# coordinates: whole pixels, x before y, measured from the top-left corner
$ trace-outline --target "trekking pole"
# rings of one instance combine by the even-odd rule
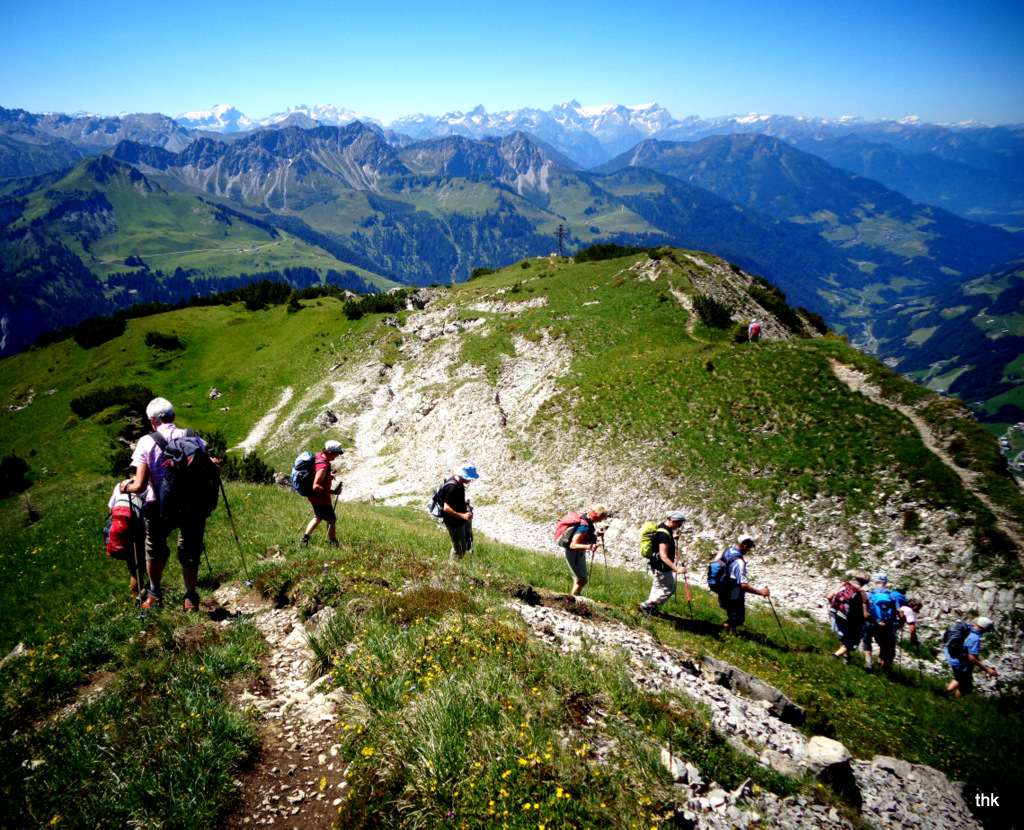
[[[772,609],[778,624],[784,640],[786,643],[787,649],[789,648],[789,644],[783,629],[779,618],[773,604],[770,596],[768,596],[770,606]]]
[[[246,575],[246,585],[251,586],[253,582],[249,574],[246,561],[233,519],[225,489],[222,480],[220,480],[220,487],[223,497],[225,506],[236,542]]]
[[[607,586],[607,558],[603,531],[600,535],[601,544],[604,561],[604,570],[606,582],[606,588]]]
[[[903,634],[903,630],[901,629],[898,643],[899,647],[897,664],[899,669],[900,667],[901,669],[902,650]]]
[[[691,621],[693,621],[694,617],[692,609],[692,604],[690,591],[685,569],[683,574],[685,594],[688,602]]]

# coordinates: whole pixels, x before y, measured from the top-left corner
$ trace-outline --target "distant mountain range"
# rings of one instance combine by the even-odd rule
[[[117,116],[34,114],[0,108],[0,177],[29,175],[57,169],[87,154],[103,151],[125,138],[175,151],[199,137],[222,136],[226,141],[255,130],[285,126],[343,126],[358,121],[379,130],[395,146],[405,146],[412,141],[456,135],[477,139],[525,132],[585,169],[604,164],[647,139],[689,142],[716,135],[759,134],[777,138],[859,176],[872,178],[918,202],[939,206],[967,219],[1017,229],[1024,228],[1024,126],[991,126],[974,123],[935,125],[912,118],[871,122],[857,118],[824,119],[774,115],[753,115],[703,119],[693,115],[679,120],[660,105],[586,107],[572,100],[545,110],[527,108],[491,114],[479,107],[467,113],[454,112],[439,116],[418,114],[400,118],[387,126],[343,107],[302,105],[262,118],[251,118],[229,105],[180,114],[175,120],[161,115],[126,114]]]
[[[11,353],[47,330],[134,302],[187,297],[264,276],[286,280],[299,287],[327,279],[356,289],[465,280],[472,270],[550,254],[561,225],[568,252],[599,241],[642,246],[670,244],[715,253],[778,284],[793,305],[802,305],[886,356],[911,361],[902,346],[904,317],[872,329],[892,308],[929,307],[966,280],[1015,268],[1024,256],[1024,234],[969,219],[937,206],[956,199],[921,202],[849,167],[872,164],[934,191],[955,183],[966,215],[993,218],[979,198],[1024,198],[1019,172],[1024,136],[1022,129],[774,118],[676,121],[660,106],[584,108],[573,102],[544,113],[531,109],[491,116],[479,108],[466,115],[409,118],[385,128],[339,108],[297,107],[256,124],[230,108],[187,115],[192,128],[160,115],[63,116],[0,110],[0,352]],[[801,147],[844,149],[845,167]],[[518,120],[529,120],[531,130],[499,134]],[[581,163],[586,149],[607,159],[598,165]],[[890,141],[884,148],[870,140],[884,134]],[[860,135],[835,136],[856,126]]]

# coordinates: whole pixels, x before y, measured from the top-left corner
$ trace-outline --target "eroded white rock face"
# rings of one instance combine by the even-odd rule
[[[905,499],[904,484],[894,476],[880,482],[883,494],[872,512],[848,517],[841,498],[782,493],[769,509],[756,505],[766,519],[753,527],[705,510],[698,478],[663,479],[645,446],[605,448],[600,428],[538,442],[534,420],[544,403],[571,386],[572,351],[544,330],[513,339],[514,352],[492,373],[472,363],[464,333],[487,337],[487,318],[465,315],[465,311],[513,316],[548,300],[500,290],[464,305],[436,303],[447,293],[425,290],[417,295],[402,327],[395,317],[380,321],[381,331],[401,336],[401,360],[388,367],[373,350],[335,366],[306,390],[285,390],[242,445],[267,452],[287,447],[289,458],[332,437],[355,441],[339,463],[344,499],[422,506],[435,486],[467,460],[475,464],[482,477],[469,488],[479,531],[500,541],[554,554],[553,527],[561,514],[601,502],[614,510],[598,561],[638,569],[645,567],[637,554],[640,524],[671,509],[683,509],[688,517],[679,549],[694,583],[703,584],[708,549],[722,550],[745,532],[759,540],[748,566],[753,583],[771,586],[777,606],[808,611],[818,620],[827,620],[826,594],[840,581],[827,571],[841,569],[854,554],[868,571],[886,571],[893,586],[908,578],[917,583],[912,593],[925,601],[921,629],[924,639],[937,638],[954,621],[982,614],[998,620],[1024,604],[1013,590],[976,579],[971,564],[974,551],[969,529],[948,533],[948,513]],[[1024,675],[1024,658],[1014,640],[1007,640],[1005,651],[992,661],[1004,678]],[[693,271],[699,289],[731,302],[744,293]],[[915,509],[928,536],[906,533],[902,520],[908,509]],[[641,268],[643,279],[661,279],[662,262],[650,261]],[[829,563],[822,569],[795,560],[796,549]],[[767,338],[777,324],[753,307],[744,312],[758,315]],[[922,671],[943,672],[947,668],[938,661],[919,665]]]

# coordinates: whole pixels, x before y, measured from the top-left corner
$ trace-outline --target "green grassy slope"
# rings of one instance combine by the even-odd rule
[[[334,683],[346,691],[340,713],[341,760],[352,765],[340,822],[345,826],[370,826],[383,809],[391,826],[439,825],[454,810],[464,826],[487,827],[498,815],[513,827],[534,827],[538,821],[600,827],[661,826],[671,814],[675,795],[657,760],[657,746],[666,745],[729,789],[746,779],[781,796],[796,794],[855,813],[817,784],[773,774],[725,744],[698,705],[679,695],[639,693],[624,675],[620,658],[596,649],[562,656],[537,644],[503,605],[530,585],[543,593],[564,591],[570,582],[563,561],[478,538],[475,556],[459,564],[446,561],[446,539],[421,512],[351,503],[340,506],[340,550],[299,547],[293,542],[309,511],[303,499],[276,488],[238,484],[227,488],[256,591],[311,613],[327,604],[340,610],[338,620],[312,644],[319,660],[312,673],[334,670]],[[124,567],[100,553],[97,530],[109,480],[87,475],[76,480],[76,503],[57,480],[37,485],[34,497],[41,519],[23,527],[15,500],[0,505],[0,518],[7,529],[0,579],[19,599],[0,608],[0,629],[25,641],[30,654],[0,669],[5,692],[0,702],[0,769],[11,817],[40,822],[59,814],[71,827],[116,821],[148,822],[189,812],[192,827],[218,827],[234,801],[231,779],[254,751],[253,721],[232,707],[225,688],[258,675],[259,642],[250,624],[240,620],[230,627],[170,610],[139,620],[126,598]],[[663,620],[640,619],[633,610],[649,583],[640,572],[598,568],[588,590],[600,620],[644,629],[666,646],[724,659],[767,680],[809,711],[805,733],[833,735],[861,758],[883,753],[930,765],[969,782],[970,792],[1012,792],[1024,743],[1024,716],[1011,700],[950,700],[940,693],[942,682],[900,669],[891,677],[872,676],[829,659],[833,637],[819,625],[785,616],[781,633],[771,612],[754,604],[743,637],[721,634],[721,612],[709,594],[694,584],[692,614],[681,595]],[[222,507],[212,516],[207,538],[214,575],[203,569],[201,593],[245,575]],[[41,718],[75,697],[75,687],[98,676],[108,677],[107,693],[62,721]],[[180,599],[180,577],[173,563],[168,572],[169,597]],[[257,561],[271,544],[281,545],[285,561]],[[616,743],[599,757],[592,754],[612,737]],[[21,762],[44,761],[27,776]],[[990,810],[988,827],[1003,826]],[[54,604],[55,595],[76,600]]]
[[[172,611],[141,624],[126,603],[123,566],[104,557],[99,536],[112,483],[108,456],[118,434],[139,435],[117,405],[81,420],[69,409],[73,398],[117,384],[141,383],[176,403],[182,424],[240,441],[289,386],[301,397],[333,368],[380,355],[395,366],[409,359],[376,315],[348,321],[338,301],[325,297],[290,315],[283,307],[253,313],[240,306],[193,308],[130,321],[127,333],[87,351],[70,339],[0,361],[0,455],[16,454],[30,463],[31,489],[0,502],[0,584],[14,600],[0,608],[0,653],[24,641],[32,653],[0,671],[6,693],[0,703],[0,773],[20,815],[44,820],[76,803],[70,824],[91,824],[115,803],[118,820],[139,820],[181,803],[194,813],[194,826],[216,826],[232,802],[231,776],[253,752],[253,729],[231,706],[224,687],[257,671],[259,647],[251,631],[201,635],[196,650],[176,651],[174,631],[188,622]],[[652,733],[723,783],[736,786],[747,776],[781,795],[807,790],[806,785],[765,772],[727,747],[689,702],[640,695],[601,655],[556,658],[537,648],[501,606],[523,582],[555,592],[568,588],[564,562],[480,539],[477,558],[456,566],[443,561],[444,540],[419,512],[346,503],[339,523],[343,549],[330,556],[293,545],[308,508],[293,492],[235,483],[227,490],[258,590],[312,610],[323,604],[369,608],[317,646],[325,669],[335,666],[339,684],[364,696],[345,707],[344,757],[354,763],[346,821],[366,822],[377,801],[410,786],[416,808],[397,817],[436,823],[457,807],[472,827],[494,820],[490,801],[519,808],[511,826],[525,826],[521,802],[542,803],[552,820],[600,827],[661,820],[673,796],[642,734]],[[670,290],[693,294],[695,279],[729,267],[713,257],[674,250],[661,255],[659,281],[644,278],[645,255],[588,264],[528,260],[446,291],[435,303],[454,303],[463,317],[487,317],[488,333],[466,332],[463,354],[495,377],[517,337],[555,339],[573,353],[572,370],[530,424],[519,445],[538,462],[583,445],[603,462],[650,469],[652,491],[696,493],[707,507],[750,520],[782,491],[838,496],[847,520],[871,514],[881,472],[902,482],[910,498],[947,506],[954,520],[973,523],[980,542],[999,539],[988,512],[926,449],[904,420],[845,388],[829,370],[831,358],[868,372],[890,398],[923,404],[921,412],[976,465],[988,492],[1018,522],[1022,499],[988,454],[995,442],[948,407],[834,338],[734,345],[729,332],[693,322]],[[726,659],[774,684],[810,712],[809,732],[834,735],[862,757],[880,752],[935,766],[985,791],[1009,788],[1017,773],[1024,725],[1012,699],[954,702],[939,696],[939,682],[899,672],[894,679],[871,677],[827,659],[832,636],[804,618],[786,620],[783,642],[771,614],[752,612],[748,638],[721,638],[720,612],[705,592],[695,589],[694,623],[684,618],[681,597],[666,621],[639,621],[631,612],[648,587],[642,574],[611,569],[597,575],[591,589],[608,619],[645,627],[666,644]],[[569,699],[609,714],[607,728],[623,748],[607,778],[594,779],[580,763],[601,736],[576,730],[533,777],[507,776],[495,755],[525,757],[554,738]],[[443,775],[416,774],[424,749],[406,736],[455,722],[483,738],[464,741]],[[202,594],[242,573],[232,532],[222,508],[213,515],[207,539],[215,575],[203,575]],[[101,669],[116,676],[109,695],[39,732],[25,727],[73,698],[75,688]],[[463,308],[501,291],[504,302],[544,297],[547,303],[509,316]],[[470,690],[499,688],[503,691],[452,721],[420,721],[425,711],[452,718]],[[418,658],[438,661],[451,682],[434,686],[408,668]],[[146,332],[177,335],[186,348],[168,353],[145,345]],[[172,772],[184,762],[205,774],[186,789]],[[295,452],[286,446],[268,457],[279,470],[288,469]],[[270,545],[281,545],[287,563],[257,562]],[[402,698],[407,681],[423,685],[419,707]],[[185,713],[174,739],[154,730]],[[36,759],[47,762],[26,779],[20,763]],[[310,418],[327,399],[313,394],[305,404]],[[1012,557],[990,560],[1014,579]],[[575,797],[571,807],[555,796],[558,786]],[[375,787],[377,769],[387,770],[387,788]],[[533,725],[524,734],[502,715]],[[168,584],[177,591],[178,570],[172,562]],[[124,778],[119,768],[155,770]],[[358,647],[347,663],[342,656],[350,641]]]

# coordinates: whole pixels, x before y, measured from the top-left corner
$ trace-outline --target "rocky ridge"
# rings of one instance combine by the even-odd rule
[[[351,438],[355,446],[343,458],[344,499],[417,505],[464,460],[471,459],[483,476],[472,488],[477,528],[494,539],[554,554],[550,527],[562,511],[601,501],[614,509],[606,537],[608,561],[618,566],[642,569],[636,550],[640,524],[668,509],[681,508],[688,514],[682,549],[695,580],[702,580],[707,548],[722,549],[744,531],[760,540],[750,565],[754,583],[771,586],[780,606],[809,611],[817,620],[828,620],[825,596],[837,582],[827,571],[842,567],[854,550],[867,570],[887,572],[891,583],[910,582],[926,604],[920,624],[924,640],[937,638],[952,622],[980,614],[999,620],[1024,609],[1019,593],[978,576],[972,568],[973,545],[967,528],[951,534],[946,530],[951,514],[908,499],[902,481],[888,476],[873,512],[847,516],[841,498],[784,491],[757,526],[743,526],[731,517],[704,510],[699,485],[681,477],[654,490],[643,447],[631,448],[626,463],[611,463],[598,447],[587,445],[573,462],[531,457],[526,439],[531,419],[569,373],[573,355],[566,345],[541,330],[535,338],[515,337],[515,353],[502,364],[495,378],[464,359],[462,333],[488,334],[487,318],[469,318],[469,310],[513,316],[546,300],[500,289],[462,305],[447,292],[425,290],[412,299],[404,326],[394,317],[379,323],[402,337],[401,360],[387,366],[371,351],[361,360],[339,364],[323,379],[260,422],[266,448],[293,447],[331,437]],[[759,318],[765,339],[788,340],[788,330],[770,313],[755,304],[743,287],[751,277],[694,257],[690,276],[699,292],[739,307],[734,319]],[[1005,679],[1024,676],[1024,662],[1015,632],[1005,639],[1003,652],[991,661]],[[624,274],[668,284],[658,260],[642,260]],[[789,551],[798,546],[816,551],[818,563],[792,562]],[[927,534],[905,530],[903,518],[908,509],[916,511]],[[919,666],[924,671],[943,672],[939,661]],[[772,515],[791,518],[784,528]]]
[[[855,760],[841,744],[819,736],[808,739],[794,727],[804,713],[773,688],[721,661],[703,659],[661,646],[648,633],[606,620],[597,621],[539,605],[509,604],[535,636],[554,649],[577,650],[587,643],[627,660],[635,684],[653,692],[675,690],[707,708],[713,727],[726,736],[734,748],[783,774],[800,777],[810,772],[860,806],[865,819],[876,828],[924,827],[945,830],[979,827],[962,799],[962,786],[932,768],[882,756]],[[333,613],[327,608],[303,624],[295,607],[276,608],[234,584],[221,587],[209,600],[229,613],[220,626],[242,617],[253,619],[266,640],[265,683],[237,693],[237,705],[260,712],[263,751],[255,766],[238,777],[240,803],[225,825],[232,828],[270,826],[327,827],[345,797],[345,766],[338,759],[337,706],[345,701],[344,689],[331,689],[327,676],[309,682],[313,656],[307,640]],[[681,818],[691,827],[713,830],[762,826],[766,818],[779,828],[851,828],[851,824],[837,811],[799,796],[783,798],[745,783],[731,791],[705,778],[697,767],[661,747],[662,764],[672,773],[679,791]]]

